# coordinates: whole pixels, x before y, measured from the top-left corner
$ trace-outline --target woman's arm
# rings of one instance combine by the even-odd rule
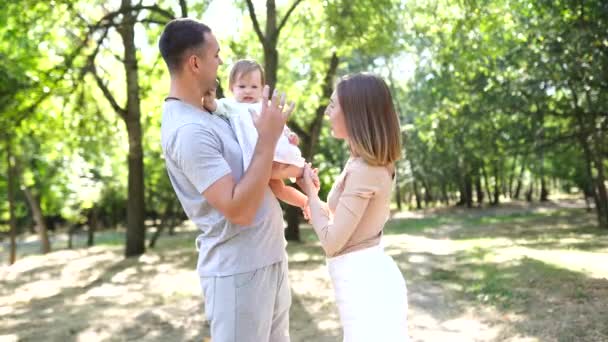
[[[332,219],[329,212],[324,209],[324,204],[319,198],[317,193],[312,192],[308,194],[311,217],[311,223],[327,255],[332,256],[338,253],[343,248],[350,238],[357,227],[367,207],[370,200],[373,196],[377,187],[374,183],[374,179],[366,174],[365,169],[355,169],[350,172],[345,180],[344,189],[339,199]],[[307,177],[307,171],[305,171],[305,182]],[[307,188],[306,192],[312,190]]]

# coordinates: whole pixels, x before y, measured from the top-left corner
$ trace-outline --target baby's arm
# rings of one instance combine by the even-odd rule
[[[270,179],[269,185],[272,191],[277,198],[284,202],[293,206],[299,207],[304,209],[307,205],[308,197],[301,192],[294,188],[285,185],[282,180]]]
[[[298,178],[302,177],[303,167],[298,167],[294,165],[281,163],[277,162],[273,162],[271,174],[271,179],[276,179],[280,180],[290,178]]]

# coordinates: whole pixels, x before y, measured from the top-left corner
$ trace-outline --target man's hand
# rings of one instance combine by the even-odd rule
[[[210,90],[204,95],[203,100],[203,107],[208,111],[213,113],[217,110],[216,95],[216,90],[215,88]]]
[[[281,134],[289,116],[293,111],[296,105],[292,102],[288,105],[286,105],[286,101],[285,94],[280,95],[278,91],[274,90],[272,97],[269,101],[269,87],[266,85],[263,90],[263,98],[261,111],[254,122],[257,129],[260,140],[267,139],[275,144]],[[251,115],[255,118],[257,115]]]

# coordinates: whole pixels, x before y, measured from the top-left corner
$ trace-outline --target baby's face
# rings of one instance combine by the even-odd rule
[[[244,103],[255,103],[259,102],[262,98],[262,92],[263,86],[261,80],[261,74],[259,70],[255,70],[255,71],[244,74],[240,74],[233,85],[231,90],[237,102]]]

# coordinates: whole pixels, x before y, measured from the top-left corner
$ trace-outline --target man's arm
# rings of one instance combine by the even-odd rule
[[[236,183],[232,175],[226,175],[219,179],[206,189],[202,194],[212,206],[222,213],[229,221],[241,225],[249,225],[253,222],[256,213],[262,202],[266,188],[269,182],[271,174],[273,157],[277,142],[287,119],[293,110],[295,104],[285,107],[285,99],[284,94],[280,99],[276,90],[269,104],[268,102],[269,91],[267,85],[264,89],[264,99],[262,103],[262,109],[257,122],[259,137],[255,148],[253,157],[249,167],[240,181]]]
[[[255,151],[254,156],[248,169],[240,181],[236,183],[232,175],[229,174],[219,179],[203,192],[202,194],[212,206],[222,213],[227,219],[233,223],[241,225],[248,225],[252,223],[256,213],[263,200],[264,193],[270,179],[270,172],[274,153],[274,149],[271,142],[262,143],[258,141]]]

